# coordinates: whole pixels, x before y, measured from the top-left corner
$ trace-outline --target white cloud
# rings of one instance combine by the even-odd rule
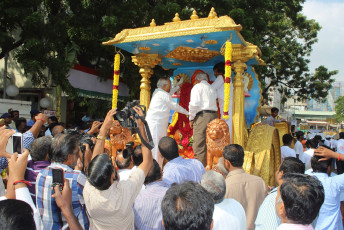
[[[313,50],[310,57],[311,62],[309,66],[312,73],[314,69],[320,65],[324,65],[330,70],[339,70],[339,74],[335,76],[336,80],[344,81],[344,44],[343,40],[344,36],[344,21],[343,17],[344,7],[344,0],[339,0],[335,1],[331,0],[309,0],[304,3],[303,11],[304,15],[306,15],[308,19],[314,19],[320,24],[322,28],[318,35],[318,42],[313,45]]]

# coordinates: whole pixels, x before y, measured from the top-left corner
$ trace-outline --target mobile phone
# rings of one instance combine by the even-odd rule
[[[21,133],[14,133],[9,139],[6,148],[6,152],[12,154],[16,152],[19,154],[22,154],[23,150],[22,135]]]
[[[55,168],[53,168],[52,171],[52,185],[54,188],[57,184],[58,185],[60,186],[60,190],[62,191],[64,184],[64,173],[63,169]]]

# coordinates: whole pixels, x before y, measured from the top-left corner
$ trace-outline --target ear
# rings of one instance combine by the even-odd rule
[[[163,218],[162,220],[162,225],[165,230],[164,222]]]
[[[277,214],[280,218],[282,221],[282,219],[286,219],[287,218],[285,208],[283,200],[278,206],[277,209],[278,214],[277,212]]]
[[[213,219],[211,223],[210,230],[214,229],[213,228],[213,223],[214,225],[213,221]]]
[[[229,170],[231,166],[230,160],[229,162],[227,159],[224,159],[224,165],[227,170]]]

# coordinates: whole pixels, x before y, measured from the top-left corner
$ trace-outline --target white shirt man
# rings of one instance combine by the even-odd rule
[[[170,114],[171,109],[183,114],[188,115],[188,111],[180,106],[174,101],[173,101],[172,97],[170,93],[171,89],[171,81],[167,78],[160,78],[157,84],[158,88],[154,92],[150,104],[149,108],[147,112],[146,120],[149,126],[152,136],[153,141],[155,146],[152,150],[153,157],[154,157],[161,167],[164,160],[158,150],[158,145],[159,141],[162,137],[167,135],[167,131]],[[173,89],[173,93],[177,90]]]
[[[214,222],[213,230],[217,230],[228,229],[229,225],[231,230],[241,230],[246,229],[246,216],[245,211],[241,204],[237,201],[234,199],[224,199],[221,203],[217,204],[215,204],[213,216],[213,224]]]
[[[296,154],[300,156],[303,152],[303,146],[301,142],[302,141],[297,140],[295,144],[294,149],[296,153]]]
[[[220,109],[221,117],[223,119],[224,99],[224,78],[223,74],[219,73],[214,66],[214,73],[216,77],[216,79],[211,85],[216,91]],[[230,102],[228,110],[229,119],[225,120],[229,128],[231,134],[232,132],[232,116],[233,96],[233,84],[230,84]]]
[[[295,157],[296,159],[296,154],[295,150],[291,148],[288,146],[285,145],[281,147],[281,159],[283,162],[284,158],[289,157]]]
[[[203,73],[196,74],[196,78],[195,84],[191,91],[190,101],[189,106],[189,118],[191,125],[193,128],[193,136],[194,140],[193,144],[193,148],[195,156],[195,159],[200,160],[205,167],[207,163],[206,160],[207,147],[206,149],[206,134],[207,124],[213,120],[217,118],[217,109],[216,100],[217,96],[216,92],[212,86],[207,82],[207,75]]]

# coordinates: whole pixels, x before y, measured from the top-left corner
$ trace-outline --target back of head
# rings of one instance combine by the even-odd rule
[[[225,64],[224,62],[220,62],[216,64],[215,64],[213,68],[213,70],[217,70],[218,73],[224,74],[225,72]]]
[[[161,155],[168,161],[172,160],[178,157],[179,155],[179,151],[178,146],[176,142],[173,138],[166,136],[162,138],[161,138],[158,145]]]
[[[215,204],[221,203],[223,200],[225,196],[226,190],[226,186],[224,177],[221,174],[211,170],[207,170],[203,175],[201,180],[201,184],[204,189],[211,195],[214,200]]]
[[[170,79],[167,77],[163,77],[159,78],[159,79],[157,83],[157,87],[161,89],[170,82]]]
[[[51,151],[52,139],[50,136],[43,136],[33,141],[32,145],[30,147],[30,154],[32,158],[33,161],[42,161],[46,160],[47,156],[49,156],[51,155]]]
[[[293,138],[290,134],[286,134],[282,136],[284,137],[282,138],[284,146],[285,145],[290,145],[292,142]]]
[[[54,123],[58,123],[58,120],[56,116],[51,116],[47,119],[49,119]]]
[[[319,143],[322,139],[323,138],[319,135],[315,135],[313,139],[317,141]]]
[[[244,161],[244,150],[241,145],[235,144],[230,144],[232,145],[228,145],[224,148],[223,155],[224,159],[228,160],[234,167],[240,167],[243,165]]]
[[[26,125],[27,121],[25,118],[21,117],[19,118],[15,121],[16,128],[17,127],[19,127],[21,123],[25,123]]]
[[[115,170],[110,157],[106,153],[102,153],[93,158],[86,170],[86,174],[88,182],[93,186],[99,190],[107,190],[111,185],[112,176]]]
[[[0,201],[0,229],[3,230],[15,230],[22,229],[31,230],[35,230],[36,228],[33,216],[33,212],[31,207],[25,202],[20,200],[8,199],[6,200]]]
[[[344,139],[344,132],[340,132],[339,135],[339,139]]]
[[[116,159],[116,164],[119,170],[120,169],[125,169],[129,168],[129,167],[131,163],[132,159],[131,157],[125,158],[123,156],[122,152],[119,154],[117,154]]]
[[[304,133],[302,131],[298,131],[297,133],[296,131],[296,138],[299,139],[304,136]]]
[[[144,184],[148,184],[153,182],[156,181],[160,180],[162,177],[161,169],[159,165],[155,159],[153,159],[153,165],[149,172],[148,173],[145,179]]]
[[[326,160],[318,161],[324,157],[318,156],[313,156],[311,159],[311,165],[313,172],[327,173],[328,169],[329,168],[331,164],[331,160]]]
[[[318,147],[318,141],[314,138],[310,140],[309,141],[310,148],[315,149]]]
[[[53,138],[51,146],[52,150],[50,151],[49,158],[51,162],[56,162],[63,163],[67,161],[68,160],[68,156],[72,154],[77,154],[79,150],[79,140],[78,136],[69,134],[59,134]]]
[[[324,201],[324,190],[322,185],[320,181],[315,177],[303,174],[286,174],[282,177],[283,183],[280,187],[280,192],[282,200],[284,204],[286,215],[289,221],[292,221],[297,224],[307,225],[312,223],[312,222],[317,216],[322,205]]]
[[[279,110],[279,109],[275,107],[271,108],[271,113],[277,112],[278,114]]]
[[[292,173],[297,173],[304,174],[305,170],[305,164],[300,160],[294,157],[286,157],[280,166],[279,171],[282,172],[283,170],[283,174]]]
[[[51,132],[53,137],[54,137],[59,134],[64,132],[65,128],[61,125],[60,124],[58,125],[50,126],[53,127]]]
[[[202,188],[202,186],[194,182],[185,182],[181,184],[173,184],[170,188],[166,193],[162,201],[161,207],[163,219],[165,230],[196,230],[200,229],[205,230],[209,230],[211,226],[213,213],[214,209],[214,202],[212,198],[209,193]]]
[[[137,166],[139,166],[143,161],[142,150],[141,145],[137,145],[134,149],[134,152],[132,157],[134,165]]]
[[[200,81],[204,80],[207,81],[208,79],[208,77],[206,73],[198,73],[195,78],[195,79]]]

